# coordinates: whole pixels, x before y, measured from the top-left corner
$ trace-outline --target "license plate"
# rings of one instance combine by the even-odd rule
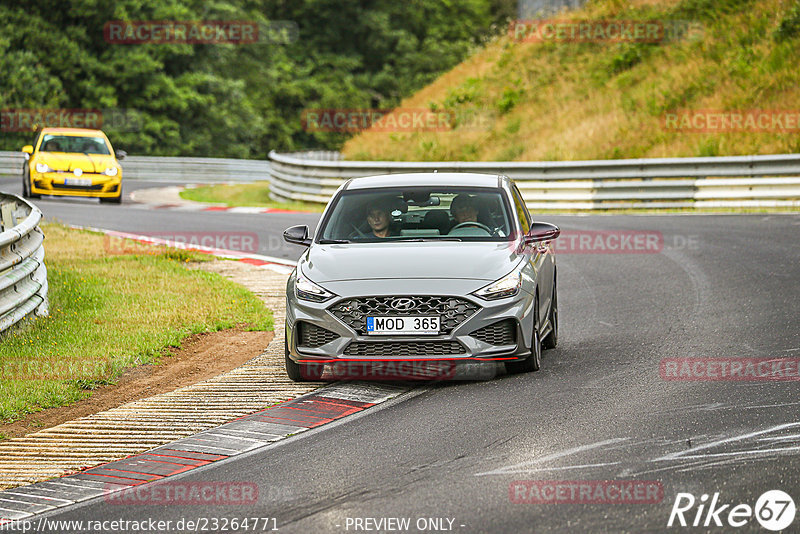
[[[65,185],[86,187],[92,185],[92,180],[90,179],[69,178],[64,181]]]
[[[367,333],[380,335],[401,334],[438,334],[440,327],[440,318],[436,316],[374,316],[372,317],[367,317]]]

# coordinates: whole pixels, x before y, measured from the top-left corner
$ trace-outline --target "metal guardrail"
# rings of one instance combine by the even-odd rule
[[[381,174],[427,172],[470,172],[508,175],[515,180],[530,209],[574,209],[756,207],[800,207],[800,154],[759,156],[747,156],[548,162],[399,162],[323,160],[318,153],[310,155],[306,153],[281,154],[271,151],[271,195],[275,200],[325,203],[345,179]]]
[[[44,260],[43,233],[38,226],[43,214],[37,207],[14,195],[0,193],[0,221],[2,225],[0,236],[0,333],[29,315],[42,316],[48,315],[48,289],[47,274]]]
[[[0,177],[9,177],[13,176],[21,178],[22,172],[22,165],[24,160],[21,152],[0,151]]]
[[[131,156],[123,161],[124,178],[184,183],[242,182],[269,179],[273,198],[280,200],[298,200],[323,204],[343,181],[351,177],[408,172],[469,172],[506,174],[516,181],[529,207],[535,209],[690,208],[727,207],[800,207],[800,154],[695,158],[675,158],[554,162],[404,162],[344,161],[338,152],[314,151],[288,154],[270,153],[270,161],[209,158],[183,158]],[[0,152],[0,175],[21,176],[22,157],[20,152]]]
[[[212,158],[167,157],[129,156],[120,162],[123,168],[123,179],[191,183],[248,182],[258,180],[268,180],[270,164],[267,160],[251,160]],[[23,160],[21,152],[0,152],[0,177],[21,177]]]

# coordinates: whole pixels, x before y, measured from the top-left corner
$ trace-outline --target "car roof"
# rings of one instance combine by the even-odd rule
[[[103,135],[103,131],[94,129],[74,128],[56,128],[48,127],[42,129],[42,134],[52,134],[75,135],[84,135],[88,134],[97,135]]]
[[[445,173],[422,172],[416,173],[392,174],[355,178],[349,181],[345,188],[346,190],[380,188],[387,187],[440,186],[455,186],[499,188],[504,177],[494,174],[462,173],[449,172]]]

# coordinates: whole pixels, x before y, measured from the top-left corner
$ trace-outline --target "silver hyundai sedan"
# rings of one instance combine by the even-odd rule
[[[411,173],[349,179],[334,195],[322,215],[316,235],[312,239],[307,226],[294,226],[283,232],[285,241],[308,246],[287,283],[285,371],[295,381],[320,379],[326,364],[345,362],[503,362],[509,373],[536,371],[541,365],[541,350],[556,347],[558,337],[557,280],[556,264],[551,242],[561,231],[554,225],[533,221],[515,184],[506,176],[459,173]]]

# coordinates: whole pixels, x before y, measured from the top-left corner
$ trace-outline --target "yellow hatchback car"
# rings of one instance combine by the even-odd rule
[[[43,195],[73,196],[98,198],[103,202],[120,203],[122,198],[122,168],[118,162],[127,154],[123,151],[114,152],[110,142],[102,131],[76,128],[43,128],[37,136],[33,145],[27,145],[21,149],[26,160],[23,169],[23,196],[27,198],[38,198]]]

